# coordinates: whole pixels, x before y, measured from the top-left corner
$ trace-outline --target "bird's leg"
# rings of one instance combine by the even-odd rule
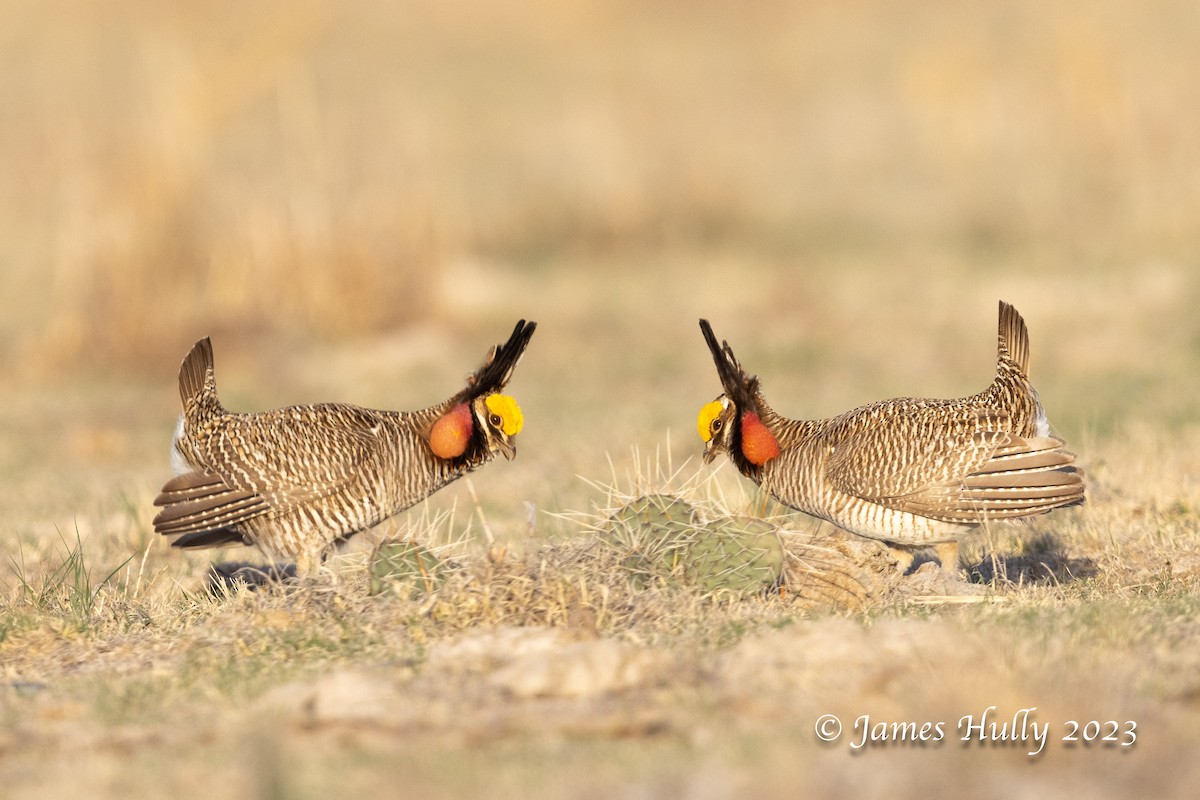
[[[889,544],[888,548],[892,556],[896,559],[898,567],[898,572],[902,575],[906,574],[911,566],[914,559],[914,553],[911,549],[896,547]]]
[[[319,572],[323,559],[320,554],[307,551],[301,551],[296,558],[296,578],[302,580],[316,577]]]
[[[959,570],[959,546],[957,541],[938,543],[934,547],[939,559],[942,570],[945,574],[958,576]]]

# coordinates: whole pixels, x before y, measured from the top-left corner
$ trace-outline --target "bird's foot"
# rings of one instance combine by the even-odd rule
[[[942,570],[945,575],[962,579],[962,573],[959,566],[959,546],[957,541],[951,541],[934,545]]]
[[[897,563],[897,570],[900,575],[904,575],[908,573],[913,563],[915,554],[911,549],[897,547],[889,544],[888,549],[890,553]]]

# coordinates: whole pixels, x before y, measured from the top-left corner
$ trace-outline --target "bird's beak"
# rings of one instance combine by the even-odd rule
[[[514,459],[516,455],[516,449],[515,445],[512,441],[504,439],[498,442],[498,447],[501,453],[506,459],[510,461]]]
[[[706,464],[711,464],[717,454],[715,449],[709,443],[705,448],[702,458]]]

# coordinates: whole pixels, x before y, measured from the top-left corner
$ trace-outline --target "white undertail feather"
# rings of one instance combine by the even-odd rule
[[[180,443],[185,434],[185,418],[182,414],[178,420],[173,437],[170,454],[170,461],[172,469],[175,475],[182,475],[195,469],[180,450]]]
[[[1053,436],[1044,408],[1035,390],[1033,394],[1037,409],[1037,413],[1035,419],[1035,432],[1038,437],[1048,438]]]

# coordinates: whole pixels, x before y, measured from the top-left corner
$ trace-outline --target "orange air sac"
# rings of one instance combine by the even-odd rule
[[[755,412],[746,412],[741,419],[741,447],[743,455],[752,463],[759,466],[780,455],[780,447],[774,436]]]
[[[446,459],[459,457],[465,452],[473,430],[472,414],[467,404],[459,403],[435,422],[430,432],[429,443],[434,455]]]

